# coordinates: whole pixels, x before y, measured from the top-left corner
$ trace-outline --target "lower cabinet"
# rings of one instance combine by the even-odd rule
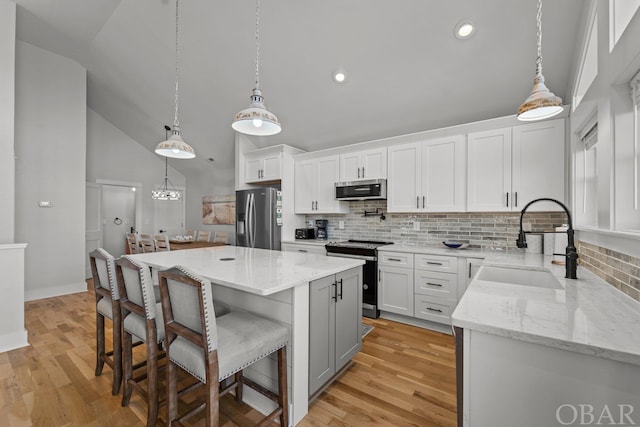
[[[309,396],[313,395],[350,361],[355,354],[361,349],[362,343],[361,335],[362,327],[361,317],[362,289],[362,268],[357,268],[310,282],[309,369]]]
[[[393,267],[385,265],[380,265],[379,272],[378,305],[380,310],[410,316],[414,316],[414,272],[412,268]]]
[[[326,255],[326,250],[324,244],[308,243],[294,243],[282,242],[282,251],[295,252],[308,253],[312,253],[317,254]]]

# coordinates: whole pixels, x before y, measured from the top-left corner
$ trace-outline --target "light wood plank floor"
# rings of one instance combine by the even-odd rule
[[[26,326],[31,346],[0,354],[0,426],[127,426],[144,425],[146,418],[146,406],[134,392],[129,408],[120,407],[120,396],[111,396],[111,370],[105,365],[102,376],[95,377],[95,301],[92,291],[46,299],[26,303]],[[299,425],[304,427],[315,426],[455,426],[456,413],[454,340],[450,336],[382,319],[364,319],[365,323],[376,327],[364,339],[363,348],[346,371],[310,405],[309,413]],[[252,426],[261,415],[245,405],[236,403],[229,395],[221,402],[221,426]],[[143,350],[138,349],[137,359],[144,358]],[[203,419],[195,419],[193,425],[203,425]]]

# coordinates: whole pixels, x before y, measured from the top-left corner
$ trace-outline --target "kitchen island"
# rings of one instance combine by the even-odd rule
[[[287,350],[290,414],[294,426],[308,413],[309,387],[309,372],[310,284],[333,276],[355,271],[355,277],[361,278],[361,267],[365,262],[361,260],[293,252],[283,252],[232,246],[219,246],[209,248],[140,254],[131,257],[152,267],[155,271],[180,265],[211,281],[217,314],[225,310],[246,310],[287,325],[290,329],[290,340]],[[245,374],[269,389],[276,390],[275,363],[272,359],[266,358],[246,370]],[[264,413],[270,412],[274,403],[246,387],[243,397],[244,401]],[[357,300],[357,307],[353,308],[355,313],[361,313],[361,300]],[[356,287],[361,288],[361,279],[354,281]],[[357,349],[362,344],[358,332]],[[361,316],[354,316],[359,323]]]

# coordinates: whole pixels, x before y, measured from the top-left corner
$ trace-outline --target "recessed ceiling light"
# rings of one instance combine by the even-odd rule
[[[466,39],[472,36],[476,32],[476,28],[472,21],[468,19],[463,19],[456,24],[454,32],[455,37],[459,39]]]
[[[346,79],[347,81],[347,76],[345,71],[343,70],[337,70],[332,75],[334,82],[339,83],[345,83]]]

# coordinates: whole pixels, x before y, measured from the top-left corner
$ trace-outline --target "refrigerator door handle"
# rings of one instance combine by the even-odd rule
[[[251,221],[250,226],[251,224],[250,232],[251,236],[250,247],[254,248],[255,246],[256,230],[256,216],[255,195],[251,193],[250,198],[250,205],[251,203],[250,209]]]

